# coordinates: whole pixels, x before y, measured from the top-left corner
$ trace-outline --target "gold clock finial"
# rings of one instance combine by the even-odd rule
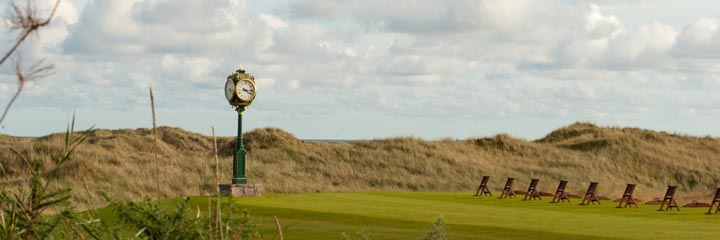
[[[240,70],[244,70],[242,64],[241,66],[240,64],[238,69]]]

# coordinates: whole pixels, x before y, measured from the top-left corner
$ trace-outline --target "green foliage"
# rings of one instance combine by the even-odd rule
[[[18,223],[17,210],[13,209],[9,211],[0,211],[0,239],[20,239],[25,232],[25,230],[20,227]],[[10,216],[9,214],[6,218],[6,212],[9,212]]]
[[[49,155],[51,167],[47,167],[45,159],[26,156],[14,149],[10,149],[24,166],[26,177],[19,181],[20,187],[12,191],[6,189],[0,190],[0,228],[0,239],[45,239],[52,236],[59,224],[69,216],[73,215],[73,209],[69,201],[71,189],[51,184],[57,182],[56,174],[63,164],[70,158],[77,147],[86,140],[90,129],[76,138],[73,137],[74,117],[72,123],[68,126],[65,138],[63,151],[56,155]],[[54,216],[43,216],[50,211],[57,211],[61,213]],[[2,173],[4,180],[9,180]],[[0,172],[5,173],[3,168]]]
[[[205,215],[198,212],[194,213],[190,203],[191,197],[183,198],[175,207],[147,198],[142,201],[131,201],[125,202],[103,195],[109,203],[109,208],[113,216],[102,218],[96,210],[89,214],[89,220],[83,221],[80,225],[88,235],[95,239],[125,239],[129,237],[135,238],[159,240],[188,239],[229,239],[260,240],[262,236],[247,211],[237,214],[230,201],[226,201],[221,205],[220,226],[215,226],[216,215],[212,213]],[[118,221],[110,224],[110,219]]]
[[[444,218],[441,214],[432,225],[431,223],[431,225],[429,231],[428,231],[423,239],[426,240],[443,240],[447,238],[447,230]]]
[[[118,240],[123,239],[122,234],[124,225],[118,224],[111,224],[107,221],[103,221],[100,216],[97,210],[95,210],[83,215],[75,215],[74,222],[78,224],[90,238],[98,240],[103,239],[111,239]]]
[[[199,239],[203,237],[204,229],[203,222],[198,218],[188,217],[190,210],[188,206],[189,198],[185,198],[174,210],[167,210],[162,208],[155,202],[148,198],[143,201],[133,202],[123,202],[112,199],[107,199],[111,202],[110,207],[117,216],[121,223],[136,230],[135,236],[143,236],[148,239],[161,240],[184,239]]]
[[[240,218],[236,218],[232,217],[234,212],[232,209],[232,204],[229,204],[230,209],[225,212],[227,213],[223,215],[225,218],[224,223],[224,236],[230,236],[230,239],[255,240],[261,240],[262,236],[256,224],[251,220],[250,215],[247,210],[244,210]]]

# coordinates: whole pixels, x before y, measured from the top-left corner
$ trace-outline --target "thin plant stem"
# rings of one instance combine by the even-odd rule
[[[279,234],[279,240],[283,240],[283,235],[281,225],[277,217],[275,216],[273,216],[274,220],[276,224],[277,229]]]
[[[156,180],[156,187],[158,196],[155,197],[160,198],[161,189],[160,188],[160,169],[158,155],[158,146],[157,137],[158,139],[156,124],[156,116],[154,96],[152,88],[152,86],[149,87],[149,92],[151,103],[152,116],[153,130],[153,135],[154,147],[153,149],[156,174],[155,178]]]
[[[214,127],[212,127],[213,140],[214,146],[213,144],[214,149],[215,167],[215,177],[216,193],[219,194],[220,194],[219,183],[219,163],[218,152],[217,141]]]
[[[85,176],[83,176],[83,180],[85,188],[90,199],[91,204],[94,204],[95,202],[91,196],[93,196],[92,192],[89,187],[87,180]]]
[[[211,213],[212,209],[211,205],[212,199],[211,197],[208,197],[207,214],[208,212],[208,232],[210,236],[209,239],[214,239],[215,234],[213,231],[212,217]]]
[[[9,102],[6,106],[2,115],[0,118],[0,125],[1,125],[10,109],[13,104],[21,93],[23,89],[24,85],[24,81],[19,81],[18,84],[18,88],[16,92],[13,96]]]
[[[80,240],[85,240],[85,238],[84,236],[73,222],[69,221],[67,218],[63,217],[63,221],[68,225],[76,236]],[[282,240],[282,238],[280,239]]]
[[[217,140],[214,127],[212,127],[213,141],[215,164],[215,183],[217,200],[216,207],[215,212],[216,210],[215,219],[215,231],[216,235],[219,230],[220,222],[220,199],[219,176],[219,162],[218,153]],[[220,232],[221,237],[222,239],[222,232]]]

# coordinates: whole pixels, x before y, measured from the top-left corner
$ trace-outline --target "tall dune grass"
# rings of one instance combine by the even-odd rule
[[[452,140],[430,141],[407,137],[345,142],[303,142],[291,134],[275,128],[256,129],[244,134],[248,152],[248,178],[251,183],[262,183],[267,193],[333,192],[364,191],[473,191],[483,175],[492,175],[489,185],[496,195],[507,177],[519,178],[514,188],[523,191],[532,177],[541,179],[538,189],[552,193],[561,179],[569,181],[568,191],[582,194],[590,181],[599,181],[599,194],[619,199],[626,183],[639,184],[634,196],[646,200],[662,196],[667,185],[679,185],[678,199],[683,203],[694,200],[707,201],[720,185],[720,139],[679,135],[632,128],[602,128],[588,123],[577,123],[557,130],[536,141],[526,141],[505,135],[456,141]],[[90,189],[90,191],[74,191],[73,198],[82,208],[104,202],[96,192],[102,191],[125,199],[140,199],[146,195],[161,198],[215,194],[215,166],[212,136],[207,136],[169,127],[161,127],[157,145],[157,155],[166,161],[156,165],[152,129],[93,130],[87,142],[78,149],[72,161],[68,163],[60,173],[62,183],[75,189]],[[36,154],[61,151],[63,134],[52,134],[36,139],[29,139],[0,135],[0,144]],[[221,182],[230,182],[235,137],[219,137],[218,141]],[[1,162],[11,177],[19,172],[11,154],[4,149],[0,154]],[[14,187],[10,179],[1,187]],[[156,186],[156,181],[160,181],[160,190]]]

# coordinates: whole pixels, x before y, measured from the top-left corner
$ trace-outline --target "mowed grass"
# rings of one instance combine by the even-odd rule
[[[255,198],[233,198],[237,210],[247,209],[259,225],[265,239],[278,239],[277,231],[272,217],[277,216],[283,226],[283,232],[286,239],[342,239],[342,233],[352,235],[360,231],[368,234],[371,239],[421,239],[438,216],[444,216],[448,230],[449,239],[717,239],[717,234],[720,230],[720,215],[705,215],[706,208],[681,208],[680,212],[657,212],[658,206],[640,204],[639,208],[616,209],[617,202],[603,201],[601,205],[578,206],[579,199],[573,199],[572,203],[550,204],[550,198],[545,198],[541,201],[523,201],[519,199],[499,199],[495,197],[474,197],[470,192],[439,193],[417,192],[396,193],[316,193],[294,194],[270,194]],[[194,197],[191,203],[207,210],[208,197]]]

